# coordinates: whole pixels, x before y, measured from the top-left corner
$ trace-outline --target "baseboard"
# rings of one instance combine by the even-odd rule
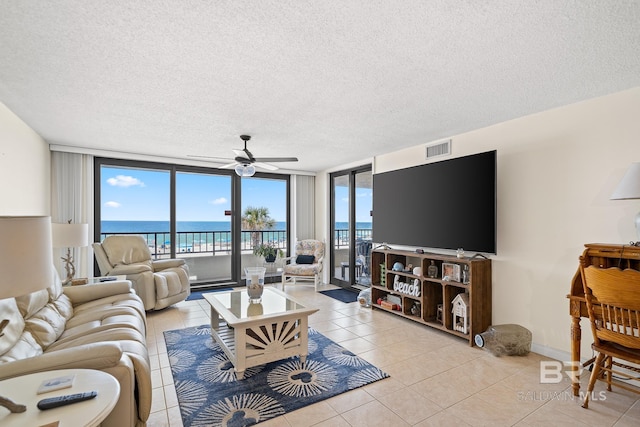
[[[571,355],[569,352],[563,351],[546,346],[540,345],[541,344],[532,343],[531,347],[531,351],[554,360],[567,362],[571,361]],[[586,357],[582,362],[589,360]]]

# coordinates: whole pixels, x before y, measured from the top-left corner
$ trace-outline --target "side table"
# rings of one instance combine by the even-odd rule
[[[277,283],[280,281],[280,277],[282,273],[283,269],[277,261],[269,263],[264,261],[263,265],[266,269],[265,274],[265,284],[270,283]]]
[[[12,400],[16,403],[26,405],[26,412],[18,413],[11,413],[4,408],[0,407],[0,424],[4,427],[45,426],[98,426],[109,414],[119,399],[120,393],[120,385],[114,377],[102,371],[86,369],[65,369],[35,373],[0,381],[0,388],[3,396]],[[42,411],[37,408],[37,402],[45,398],[91,391],[97,391],[97,397],[92,399]],[[57,390],[37,395],[37,390],[43,381],[67,375],[75,375],[72,387]]]
[[[109,280],[104,280],[108,277],[115,277],[117,281],[127,280],[126,277],[128,276],[124,275],[118,275],[116,276],[108,276],[94,277],[88,278],[88,283],[86,284],[91,284],[108,283]]]

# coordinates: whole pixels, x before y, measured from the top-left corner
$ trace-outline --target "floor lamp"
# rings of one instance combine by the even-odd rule
[[[610,199],[614,200],[631,199],[640,199],[640,163],[634,163],[630,165],[622,179],[616,188]],[[640,213],[638,213],[635,218],[635,223],[638,239],[640,242]]]
[[[67,252],[66,257],[60,258],[65,262],[66,277],[63,281],[64,286],[72,283],[76,270],[71,252],[71,247],[84,247],[88,245],[88,224],[72,224],[70,219],[67,223],[56,223],[52,224],[53,247],[58,248],[67,248]]]
[[[51,225],[50,217],[0,217],[0,300],[24,295],[47,288],[52,284],[53,264]],[[4,318],[0,312],[0,347],[11,346],[16,343],[2,342],[13,338],[17,333],[10,319]],[[12,412],[24,412],[27,408],[23,405],[17,404],[8,398],[0,396],[0,406],[4,406]]]

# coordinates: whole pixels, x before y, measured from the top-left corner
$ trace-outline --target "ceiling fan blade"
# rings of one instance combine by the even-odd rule
[[[246,154],[244,150],[240,150],[234,149],[232,150],[236,156],[237,157],[242,157],[246,159],[250,159],[250,157]]]
[[[226,164],[222,166],[218,167],[221,169],[230,169],[235,167],[235,166],[239,164],[237,162],[233,162],[233,163]]]
[[[255,158],[253,159],[257,162],[297,162],[299,158],[293,157],[263,157],[261,158]]]
[[[272,171],[278,170],[279,169],[277,166],[269,164],[269,163],[258,162],[254,162],[253,165],[260,168]]]

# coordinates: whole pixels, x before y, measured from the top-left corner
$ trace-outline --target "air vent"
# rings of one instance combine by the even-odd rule
[[[446,156],[451,154],[451,139],[445,141],[434,143],[426,146],[426,159],[431,159],[435,157]]]

